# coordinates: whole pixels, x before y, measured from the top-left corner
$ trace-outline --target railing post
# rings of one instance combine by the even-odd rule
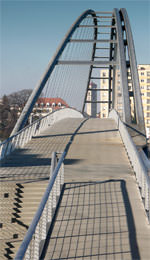
[[[34,255],[33,253],[34,259],[32,260],[39,260],[39,252],[40,238],[40,230],[41,232],[40,227],[40,221],[37,225],[36,230],[35,228],[34,243]]]
[[[56,208],[56,180],[55,182],[52,189],[52,208]]]
[[[148,185],[146,185],[146,189],[145,200],[145,206],[146,210],[150,213],[150,192],[148,188]],[[150,217],[150,216],[149,215],[149,217]]]
[[[42,228],[41,236],[41,240],[45,239],[46,237],[46,206],[43,211],[42,217],[41,220],[41,230]]]
[[[52,218],[52,195],[51,193],[48,199],[48,222],[51,222]]]
[[[142,185],[141,195],[144,202],[144,206],[145,204],[145,196],[146,184],[146,180],[144,174],[141,173],[142,180],[142,184],[141,187]]]
[[[61,179],[60,182],[62,186],[64,183],[64,164],[63,162],[60,169],[61,173]]]
[[[31,140],[34,134],[34,125],[32,125],[31,128]]]
[[[44,244],[44,240],[45,240],[50,223],[52,220],[52,208],[56,208],[57,202],[57,195],[59,190],[59,196],[60,194],[60,187],[56,189],[56,181],[59,186],[64,184],[63,182],[64,178],[63,173],[64,175],[63,166],[63,161],[66,155],[66,151],[64,151],[61,156],[58,162],[57,163],[57,158],[56,153],[52,153],[51,168],[50,179],[46,190],[42,198],[41,202],[35,215],[30,225],[23,241],[15,257],[15,260],[22,259],[24,259],[24,255],[26,260],[30,259],[31,260],[39,260]]]
[[[28,141],[27,137],[28,133],[28,129],[27,127],[24,131],[24,144],[22,145],[25,145],[26,141],[27,139]]]
[[[61,171],[60,169],[56,180],[56,196],[59,196],[60,194],[60,179],[61,175],[60,177],[61,173]]]
[[[51,161],[50,174],[50,178],[51,178],[53,173],[56,166],[56,152],[53,152],[52,155]]]

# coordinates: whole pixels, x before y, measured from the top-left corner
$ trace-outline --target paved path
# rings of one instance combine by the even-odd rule
[[[50,240],[48,241],[47,252],[44,259],[123,259],[150,259],[150,252],[149,248],[150,238],[150,229],[147,223],[142,203],[140,199],[133,172],[128,159],[118,131],[117,131],[115,123],[111,120],[90,119],[82,124],[80,129],[74,139],[67,156],[65,170],[65,186],[64,191],[52,232],[49,236]]]
[[[63,151],[75,130],[79,128],[69,149],[65,162],[65,184],[62,198],[55,222],[47,241],[48,245],[43,259],[142,259],[146,260],[150,259],[150,252],[149,248],[150,238],[150,231],[139,194],[134,175],[115,124],[113,120],[103,119],[71,119],[61,121],[30,141],[24,148],[13,153],[2,165],[0,175],[1,181],[0,186],[8,188],[7,186],[12,180],[15,186],[19,184],[29,190],[28,184],[36,187],[37,182],[45,181],[49,176],[50,157],[53,151]],[[30,203],[27,190],[22,196],[23,206],[30,204],[30,211],[35,212],[35,208],[31,210],[32,203]],[[22,209],[20,215],[24,225],[29,225],[30,221],[25,212],[23,216]],[[13,241],[17,241],[17,237],[10,238],[8,234],[5,244],[9,242],[10,247],[14,245]],[[12,214],[10,209],[10,215]]]

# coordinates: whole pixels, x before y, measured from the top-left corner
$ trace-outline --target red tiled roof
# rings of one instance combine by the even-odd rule
[[[36,103],[41,104],[39,103],[43,103],[45,105],[48,103],[52,104],[53,103],[57,104],[56,105],[56,107],[58,103],[62,103],[60,104],[66,107],[70,107],[68,105],[63,99],[59,98],[39,98]]]

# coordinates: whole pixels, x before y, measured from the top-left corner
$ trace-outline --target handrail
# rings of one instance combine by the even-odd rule
[[[109,117],[114,119],[116,121],[122,140],[124,144],[129,158],[135,173],[136,179],[139,187],[142,200],[144,204],[145,210],[146,211],[149,223],[150,223],[150,178],[149,174],[150,170],[150,164],[148,158],[139,152],[130,135],[125,125],[125,124],[120,118],[118,114],[115,110],[112,110],[109,115]]]
[[[7,139],[0,143],[0,146],[7,143],[7,142],[11,140],[19,134],[25,130],[31,127],[35,124],[39,122],[43,119],[51,114],[53,112],[47,114],[47,115],[40,118],[36,120],[32,123],[28,125],[13,135],[7,138]]]
[[[43,118],[38,119],[29,125],[28,125],[13,135],[11,136],[7,139],[0,143],[0,160],[2,159],[7,155],[11,153],[15,148],[22,147],[32,138],[32,135],[34,135],[40,132],[40,126],[42,121],[47,121],[47,123],[50,123],[47,119],[52,116],[55,111],[51,113],[49,113],[45,116],[41,117]],[[20,138],[21,136],[21,140]]]
[[[60,172],[60,170],[63,164],[64,159],[66,155],[67,151],[64,151],[61,156],[58,162],[57,166],[55,165],[56,157],[56,153],[53,153],[52,156],[51,171],[51,175],[49,183],[45,192],[42,198],[41,202],[35,215],[31,223],[22,243],[14,259],[16,260],[25,258],[26,259],[31,259],[38,260],[40,255],[40,244],[41,240],[46,238],[46,225],[47,224],[49,219],[47,217],[47,220],[45,224],[43,221],[42,217],[45,218],[43,214],[45,210],[48,212],[49,208],[47,203],[49,202],[51,203],[51,207],[53,206],[51,202],[51,193],[54,192],[55,198],[56,201],[56,196],[58,196],[58,188],[60,194],[60,188],[58,187],[54,187],[57,183],[59,186],[64,184],[64,172],[62,169],[62,176],[58,176]],[[40,233],[44,232],[42,230],[45,228],[45,235],[40,238]],[[41,226],[41,231],[39,225],[40,220],[44,226],[44,228],[42,227]],[[59,177],[60,177],[59,182],[55,179]],[[36,243],[36,246],[32,246],[31,241],[35,245]],[[52,211],[52,208],[49,210]],[[31,245],[31,248],[28,247]]]
[[[83,117],[83,116],[80,112],[73,108],[63,108],[52,112],[41,118],[37,120],[31,124],[22,129],[18,132],[15,134],[11,136],[6,140],[0,144],[0,160],[2,160],[4,158],[17,148],[21,148],[30,141],[32,137],[37,135],[43,130],[55,123],[55,122],[65,118],[68,117]]]

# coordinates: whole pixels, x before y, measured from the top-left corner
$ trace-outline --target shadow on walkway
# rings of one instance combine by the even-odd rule
[[[119,259],[140,259],[136,236],[136,231],[131,207],[126,187],[126,184],[124,180],[108,180],[110,181],[95,182],[66,183],[55,215],[51,226],[49,230],[47,238],[41,259]]]
[[[93,131],[87,131],[76,133],[76,135],[80,135],[93,134],[107,133],[111,132],[109,133],[114,132],[118,132],[118,129],[109,129],[109,130]],[[48,138],[57,137],[72,136],[72,133],[64,133],[62,134],[58,134],[48,135],[44,135],[34,136],[31,138],[36,139]]]

